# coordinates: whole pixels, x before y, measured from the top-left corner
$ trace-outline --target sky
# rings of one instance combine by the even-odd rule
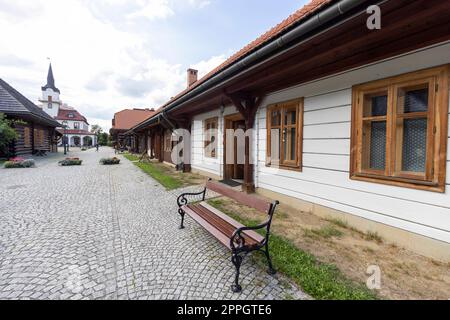
[[[61,91],[61,100],[79,111],[88,118],[90,124],[99,124],[107,131],[110,127],[113,114],[125,108],[157,108],[186,87],[186,70],[191,67],[199,70],[199,78],[244,46],[306,4],[308,0],[66,0],[0,0],[0,77],[37,104],[41,94],[41,86],[45,85],[50,57],[52,63],[56,84]]]

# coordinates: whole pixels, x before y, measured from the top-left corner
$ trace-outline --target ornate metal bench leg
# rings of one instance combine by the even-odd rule
[[[270,255],[268,244],[266,242],[265,250],[264,252],[266,256],[268,263],[268,267],[269,267],[267,272],[271,275],[275,275],[276,274],[276,270],[273,268],[272,261]]]
[[[237,254],[233,254],[232,258],[232,262],[234,265],[236,269],[235,282],[236,283],[232,285],[231,288],[234,293],[238,293],[242,291],[242,287],[239,284],[240,269],[243,259],[242,257]]]
[[[179,229],[182,229],[186,228],[184,226],[184,222],[185,212],[181,209],[178,210],[178,211],[181,216],[181,223]]]

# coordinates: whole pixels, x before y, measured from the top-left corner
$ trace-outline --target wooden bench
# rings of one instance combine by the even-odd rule
[[[179,209],[178,211],[181,216],[181,222],[180,229],[184,229],[184,219],[186,214],[203,227],[226,247],[231,251],[232,256],[231,260],[236,270],[235,282],[232,286],[233,293],[241,292],[242,288],[239,283],[240,268],[242,264],[244,256],[253,251],[259,251],[265,254],[268,264],[268,273],[272,275],[276,273],[272,265],[269,250],[269,241],[271,224],[274,212],[279,202],[277,201],[271,203],[247,194],[237,191],[219,183],[213,182],[209,179],[204,190],[198,193],[186,193],[179,196],[177,201]],[[266,222],[254,227],[245,226],[230,217],[222,212],[206,203],[205,200],[207,189],[216,193],[236,201],[241,204],[248,206],[268,215]],[[261,229],[265,230],[264,236],[254,231]]]

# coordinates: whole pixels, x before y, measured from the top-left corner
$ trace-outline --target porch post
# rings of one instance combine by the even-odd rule
[[[161,127],[160,132],[160,154],[159,159],[158,159],[160,163],[164,162],[164,149],[165,139],[164,135],[165,131],[163,127]]]
[[[250,96],[246,94],[239,94],[235,95],[225,94],[232,102],[244,118],[246,125],[246,132],[250,132],[251,135],[253,135],[254,123],[255,123],[256,113],[262,100],[262,97],[256,97]],[[251,143],[251,137],[246,134],[245,139],[245,151],[244,174],[244,182],[242,186],[242,190],[247,193],[251,193],[255,192],[254,169],[254,164],[252,163],[252,159],[250,159],[252,146]]]
[[[183,161],[184,165],[183,172],[186,173],[191,172],[192,169],[191,164],[191,120],[189,119],[177,120],[174,119],[180,129],[182,129],[186,130],[189,134],[185,135],[182,136],[183,140]]]

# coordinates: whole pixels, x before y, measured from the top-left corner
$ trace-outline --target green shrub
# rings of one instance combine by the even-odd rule
[[[59,164],[62,166],[78,166],[82,164],[82,160],[81,160],[78,158],[66,158],[65,160],[59,161]]]
[[[115,157],[113,158],[103,158],[100,160],[100,164],[107,165],[115,165],[120,164],[120,159],[119,159]]]
[[[10,156],[10,145],[14,140],[18,138],[18,136],[16,132],[13,128],[14,122],[13,120],[6,119],[6,118],[5,114],[1,113],[0,114],[0,154],[3,154],[7,156]]]
[[[22,167],[20,162],[11,161],[7,161],[6,163],[5,161],[4,168],[8,169],[17,168],[24,168]]]
[[[26,168],[30,168],[35,166],[35,161],[31,159],[27,159],[29,160],[26,160],[21,163],[22,167]]]
[[[31,159],[27,160],[19,161],[9,161],[5,162],[4,167],[4,168],[8,169],[17,168],[30,168],[35,166],[35,161]]]

